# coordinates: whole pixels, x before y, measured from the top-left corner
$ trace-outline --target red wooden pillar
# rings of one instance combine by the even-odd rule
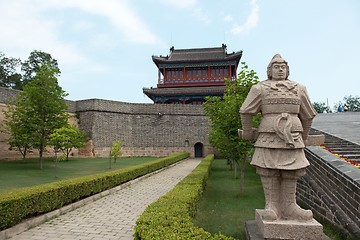
[[[232,68],[230,63],[229,68],[229,72],[228,70],[229,74],[229,78],[232,79]]]
[[[208,83],[210,83],[211,77],[211,69],[210,65],[208,65],[207,72],[207,77]]]

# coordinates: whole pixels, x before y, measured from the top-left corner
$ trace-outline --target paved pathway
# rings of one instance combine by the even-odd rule
[[[106,196],[68,213],[63,215],[13,237],[12,240],[68,240],[76,240],[80,239],[84,240],[97,239],[101,240],[110,239],[133,239],[134,230],[133,229],[138,218],[147,206],[169,191],[180,181],[186,176],[200,163],[201,159],[188,159],[176,165],[135,183],[112,194]]]
[[[354,143],[360,144],[360,112],[344,112],[340,113],[336,113],[318,114],[314,119],[312,126],[314,128],[330,134],[346,140],[350,141]]]

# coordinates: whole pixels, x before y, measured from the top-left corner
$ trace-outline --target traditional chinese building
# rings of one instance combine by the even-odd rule
[[[202,104],[205,100],[205,96],[223,96],[225,88],[225,78],[233,79],[236,78],[237,68],[242,55],[242,51],[227,53],[227,48],[224,43],[221,47],[209,48],[187,49],[179,49],[171,48],[168,56],[152,56],[152,59],[158,69],[158,81],[157,88],[144,88],[143,91],[154,103],[191,104]]]

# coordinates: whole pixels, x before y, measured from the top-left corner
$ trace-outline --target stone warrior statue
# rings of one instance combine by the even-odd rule
[[[255,145],[255,151],[252,159],[251,164],[256,166],[256,171],[260,176],[264,191],[265,197],[265,209],[261,211],[261,218],[266,221],[279,220],[291,220],[308,221],[312,219],[312,214],[311,210],[305,210],[298,206],[296,202],[296,187],[297,181],[301,176],[305,175],[305,168],[310,165],[304,154],[305,142],[308,136],[312,121],[316,114],[316,112],[310,101],[305,87],[293,81],[288,80],[289,72],[289,67],[286,61],[277,53],[272,59],[267,68],[268,79],[253,86],[240,109],[240,114],[242,122],[243,130],[239,132],[243,139],[256,140]],[[260,112],[262,115],[262,120],[258,129],[252,129],[251,124],[252,115]]]

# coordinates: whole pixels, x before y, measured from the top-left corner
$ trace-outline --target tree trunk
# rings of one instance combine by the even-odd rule
[[[22,155],[22,160],[24,161],[26,157],[27,149],[27,147],[24,147],[24,150],[21,150],[21,147],[18,148],[20,152]]]
[[[233,170],[233,162],[231,160],[227,159],[227,163],[230,167],[230,170]]]
[[[243,194],[244,190],[244,185],[245,173],[246,165],[247,155],[244,155],[241,168],[240,177],[240,194]]]
[[[43,169],[43,154],[45,145],[44,140],[45,142],[45,134],[44,130],[42,130],[40,142],[39,151],[39,155],[40,169]]]
[[[66,149],[66,161],[69,161],[69,155],[71,151],[71,149]]]
[[[43,169],[43,158],[44,144],[43,139],[39,140],[41,141],[39,149],[39,157],[40,169]]]
[[[234,177],[236,180],[237,176],[237,162],[236,161],[232,161],[232,163],[234,167]]]
[[[40,169],[43,169],[43,147],[41,146],[39,150],[39,161]]]

